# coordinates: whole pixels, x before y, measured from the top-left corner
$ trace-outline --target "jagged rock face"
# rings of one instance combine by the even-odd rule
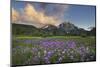
[[[73,34],[74,32],[75,34],[78,30],[78,26],[77,28],[75,25],[68,22],[69,23],[63,23],[59,25],[59,28],[66,32],[67,33],[71,33],[73,30]],[[76,31],[76,32],[75,32],[75,31]]]
[[[52,25],[48,25],[45,29],[44,27],[44,30],[48,30],[49,31],[58,29],[57,28],[57,27]]]
[[[44,28],[42,28],[43,32],[49,35],[57,35],[57,34],[59,30],[56,26],[50,25],[49,25]]]

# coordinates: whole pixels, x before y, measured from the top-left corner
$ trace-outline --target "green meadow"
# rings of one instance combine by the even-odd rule
[[[95,61],[96,57],[96,44],[95,37],[93,36],[86,37],[76,36],[60,36],[44,37],[33,37],[27,36],[29,37],[23,36],[18,36],[16,37],[17,36],[13,37],[12,44],[12,64],[15,65],[20,65],[35,64],[33,65],[40,64],[46,64],[55,63],[53,64],[58,63],[64,63],[75,62],[79,62],[84,61],[82,62],[91,61]],[[71,47],[67,45],[73,45],[71,46],[76,45],[72,48],[69,48]],[[50,56],[49,57],[49,52],[51,52]],[[55,46],[56,44],[56,48]],[[52,42],[54,43],[51,43]],[[56,42],[58,43],[55,43]],[[49,46],[46,46],[47,45]]]

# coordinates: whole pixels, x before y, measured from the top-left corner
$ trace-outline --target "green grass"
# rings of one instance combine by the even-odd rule
[[[62,38],[67,39],[71,39],[76,38],[74,39],[80,38],[84,39],[85,38],[96,38],[93,36],[82,37],[80,36],[53,36],[43,37],[31,36],[15,36],[12,38],[17,39],[36,39],[49,38]]]
[[[34,39],[32,40],[38,39],[36,40],[40,39],[39,40],[47,38],[56,39],[60,39],[65,41],[72,40],[76,42],[78,44],[83,44],[84,46],[88,46],[89,48],[89,45],[91,50],[89,51],[93,54],[95,54],[96,49],[95,46],[96,44],[95,37],[92,36],[88,37],[74,36],[59,36],[45,37],[46,38],[42,37],[38,37],[24,36],[16,36],[18,37],[14,37],[12,43],[12,48],[15,49],[17,49],[11,53],[13,54],[12,57],[12,63],[16,65],[32,64],[33,64],[33,60],[31,63],[31,59],[36,55],[38,55],[38,52],[33,52],[31,51],[33,47],[34,48],[38,48],[40,52],[41,57],[42,57],[44,53],[43,54],[43,50],[42,47],[37,46],[39,45],[34,45],[30,44],[20,43],[16,42],[16,40],[21,39],[19,40],[28,39]],[[49,60],[53,63],[55,63],[58,58],[57,54],[55,52],[55,55]],[[67,62],[71,62],[74,60],[69,59],[69,58],[66,53],[64,60],[63,58],[63,62],[66,62],[67,59]],[[77,54],[76,57],[80,59],[80,55]],[[39,62],[42,64],[44,64],[44,62],[42,61]],[[24,49],[27,49],[28,47],[28,50],[24,52]],[[22,47],[20,48],[15,48],[17,47]],[[74,61],[78,61],[80,60],[76,60]],[[28,62],[29,60],[29,64]],[[94,48],[91,48],[92,47]]]

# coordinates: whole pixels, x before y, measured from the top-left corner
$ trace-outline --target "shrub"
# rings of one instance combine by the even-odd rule
[[[81,34],[81,37],[86,37],[88,35],[84,34]]]

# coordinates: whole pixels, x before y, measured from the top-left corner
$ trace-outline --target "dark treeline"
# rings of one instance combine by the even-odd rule
[[[44,28],[46,27],[42,28],[37,28],[34,26],[28,25],[16,24],[12,24],[12,35],[18,36],[16,35],[20,36],[18,35],[27,36],[44,36],[42,37],[51,36],[83,36],[81,37],[90,36],[95,36],[96,34],[96,28],[94,27],[89,31],[85,30],[81,28],[79,28],[73,24],[72,24],[68,22],[69,23],[63,23],[61,24],[57,27],[52,25],[48,25],[48,27]]]

